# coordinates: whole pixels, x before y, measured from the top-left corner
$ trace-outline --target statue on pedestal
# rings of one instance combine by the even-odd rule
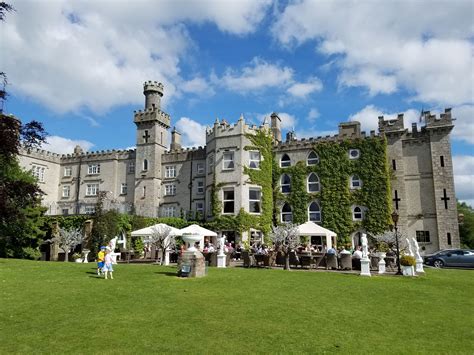
[[[414,256],[414,255],[411,244],[408,238],[406,238],[406,240],[408,247],[408,253],[410,256]]]
[[[362,248],[362,257],[363,259],[367,259],[368,257],[368,242],[367,237],[365,233],[363,233],[361,238]]]

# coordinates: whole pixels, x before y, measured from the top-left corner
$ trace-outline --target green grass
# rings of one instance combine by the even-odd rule
[[[207,277],[200,279],[180,279],[174,276],[175,268],[150,265],[117,265],[114,280],[99,279],[95,274],[95,264],[59,263],[0,259],[0,353],[184,353],[307,353],[328,352],[351,353],[472,353],[474,346],[474,272],[469,270],[427,270],[427,275],[416,278],[386,276],[366,278],[355,275],[333,273],[258,269],[210,269]]]

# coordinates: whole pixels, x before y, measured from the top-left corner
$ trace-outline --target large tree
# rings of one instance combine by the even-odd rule
[[[296,249],[300,242],[300,237],[299,233],[298,226],[294,224],[284,224],[279,226],[273,226],[270,234],[270,238],[275,245],[275,249],[282,252],[285,257],[285,270],[290,270],[290,252]]]
[[[463,202],[462,203],[458,202],[458,214],[460,215],[459,226],[460,237],[461,247],[465,248],[474,249],[474,209],[470,206]]]

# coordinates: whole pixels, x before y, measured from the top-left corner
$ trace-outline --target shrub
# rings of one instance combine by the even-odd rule
[[[416,260],[413,256],[407,255],[403,255],[400,259],[400,264],[403,266],[415,266],[416,264]]]

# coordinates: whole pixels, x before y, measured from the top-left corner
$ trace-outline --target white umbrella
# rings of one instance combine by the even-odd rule
[[[139,236],[144,237],[149,236],[153,234],[157,231],[161,231],[166,228],[170,228],[171,230],[171,234],[175,235],[179,235],[180,234],[175,234],[180,230],[162,223],[159,224],[157,224],[142,229],[131,232],[131,236],[135,237]]]

